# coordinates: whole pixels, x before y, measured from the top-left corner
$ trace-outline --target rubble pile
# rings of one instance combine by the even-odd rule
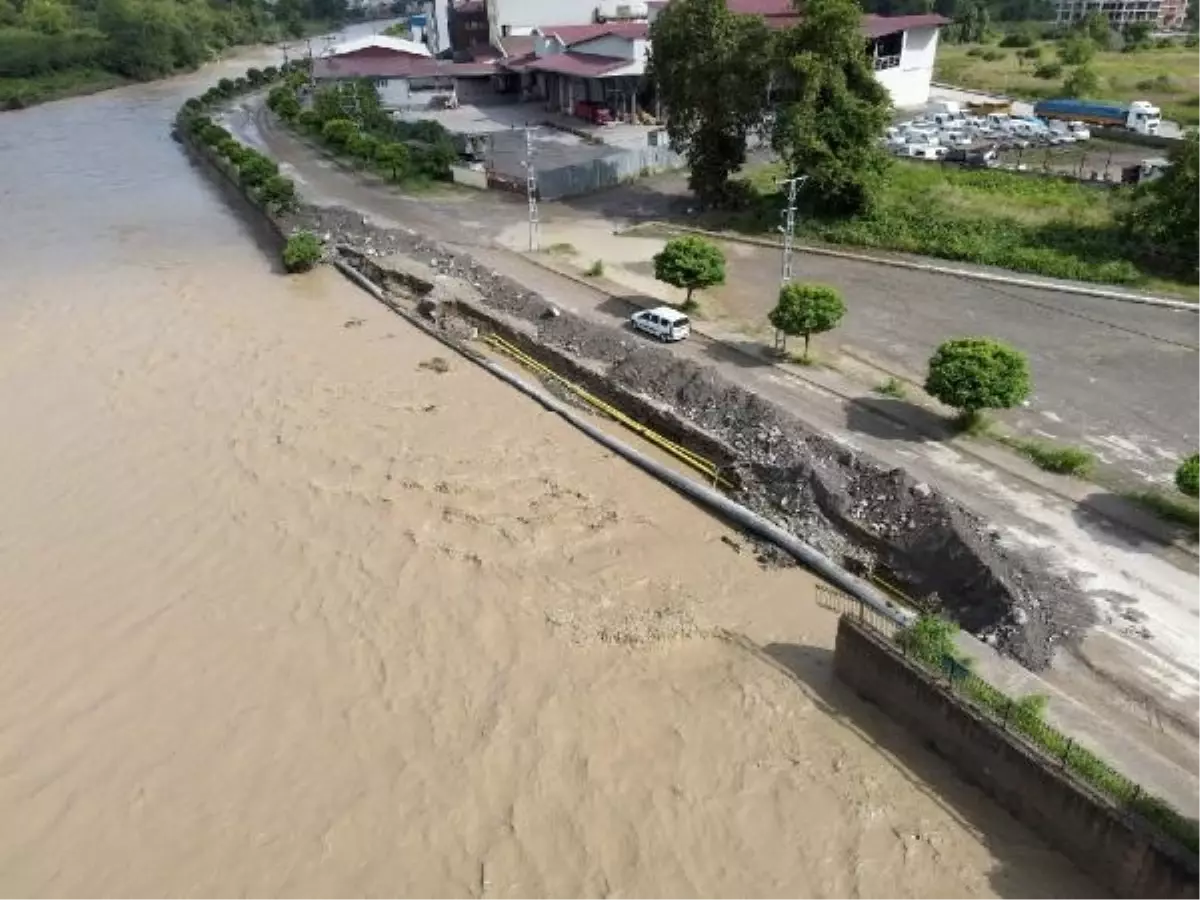
[[[544,297],[477,263],[468,256],[428,242],[415,233],[375,228],[360,215],[343,209],[305,208],[286,225],[314,230],[328,245],[344,244],[371,258],[403,253],[436,272],[471,285],[489,308],[532,324],[542,345],[603,369],[614,383],[673,410],[678,417],[731,448],[743,487],[738,501],[797,535],[829,557],[859,571],[875,571],[919,601],[930,599],[961,625],[1035,670],[1048,666],[1055,644],[1082,634],[1083,611],[1090,608],[1070,582],[1054,574],[1026,551],[1011,551],[987,523],[929,485],[916,482],[901,469],[887,469],[861,453],[811,429],[787,411],[724,379],[715,368],[698,365],[620,331],[554,308]]]

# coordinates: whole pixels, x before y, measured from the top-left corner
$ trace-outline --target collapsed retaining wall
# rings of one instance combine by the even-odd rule
[[[858,693],[914,732],[956,767],[962,776],[979,787],[1020,820],[1034,829],[1084,870],[1121,897],[1194,898],[1200,893],[1196,858],[1159,835],[1152,826],[1069,776],[1060,766],[1010,731],[1004,731],[937,682],[933,675],[906,659],[889,640],[845,615],[839,621],[834,660],[835,674]]]
[[[857,570],[880,570],[914,597],[937,595],[943,608],[969,631],[987,637],[1033,670],[1048,666],[1055,644],[1080,633],[1090,606],[1068,580],[1052,575],[1038,557],[1004,547],[994,529],[939,491],[811,429],[791,413],[724,379],[714,368],[686,361],[629,333],[555,309],[546,298],[460,254],[425,240],[412,231],[380,228],[352,210],[301,205],[281,214],[259,209],[279,236],[303,229],[318,234],[330,251],[341,244],[354,249],[357,261],[387,283],[382,261],[395,255],[417,261],[425,274],[409,277],[404,292],[417,299],[451,280],[470,293],[457,298],[469,317],[485,318],[524,350],[669,437],[720,464],[741,487],[737,500],[835,560]],[[183,132],[179,140],[212,167],[218,165]]]
[[[885,469],[866,456],[810,429],[785,410],[725,380],[714,368],[693,364],[628,332],[587,321],[465,258],[418,241],[404,253],[419,259],[426,276],[397,285],[396,265],[411,273],[413,264],[395,260],[392,242],[352,254],[352,263],[375,281],[418,298],[440,292],[460,313],[514,341],[526,352],[679,443],[721,464],[741,487],[737,500],[836,560],[866,568],[882,566],[915,596],[935,594],[969,631],[996,633],[1000,644],[1032,668],[1048,664],[1053,643],[1063,637],[1071,615],[1078,616],[1072,585],[1046,575],[1036,559],[1012,557],[985,523],[927,485],[917,483],[899,469]]]

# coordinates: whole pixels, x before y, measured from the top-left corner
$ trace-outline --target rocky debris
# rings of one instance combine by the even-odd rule
[[[357,214],[343,209],[306,207],[291,215],[288,226],[305,228],[374,258],[400,254],[419,261],[404,271],[429,284],[453,283],[450,296],[469,290],[487,308],[531,323],[540,343],[604,370],[614,383],[671,410],[690,425],[731,449],[743,487],[738,500],[833,558],[860,571],[882,571],[911,597],[940,596],[941,608],[967,629],[1036,670],[1048,665],[1057,644],[1079,635],[1092,621],[1091,606],[1069,580],[1053,574],[1037,555],[1007,547],[993,527],[929,484],[916,482],[902,470],[889,468],[823,434],[814,432],[789,412],[724,379],[716,369],[680,359],[668,350],[636,340],[631,334],[582,319],[467,256],[426,241],[414,232],[376,229]],[[764,565],[791,564],[790,556],[754,541],[757,559]],[[454,328],[455,316],[442,316],[443,327]]]

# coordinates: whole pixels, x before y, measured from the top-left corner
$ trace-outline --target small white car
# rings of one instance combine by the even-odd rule
[[[635,329],[642,331],[662,341],[681,341],[690,335],[690,321],[686,315],[670,307],[664,306],[636,312],[629,319]]]

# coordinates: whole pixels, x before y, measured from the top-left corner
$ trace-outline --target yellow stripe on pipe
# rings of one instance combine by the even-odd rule
[[[555,372],[547,366],[534,359],[498,335],[486,335],[485,340],[489,345],[511,357],[519,363],[542,375],[554,379],[586,402],[632,430],[660,448],[706,475],[709,479],[726,487],[731,487],[730,483],[719,475],[719,469],[715,464],[684,447],[671,441]]]

